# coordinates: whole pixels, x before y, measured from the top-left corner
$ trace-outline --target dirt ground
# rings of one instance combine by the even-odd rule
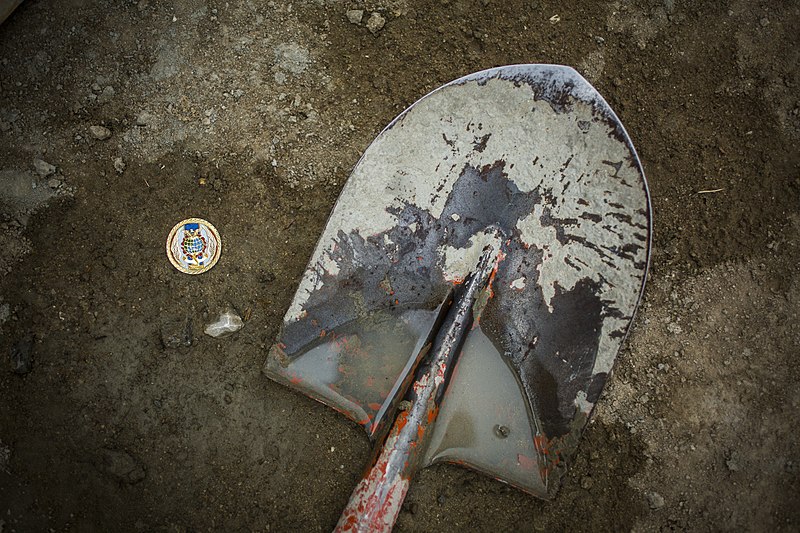
[[[473,71],[509,63],[556,63],[574,66],[593,83],[619,114],[638,150],[651,188],[655,225],[653,260],[643,306],[558,497],[547,503],[457,466],[437,465],[417,475],[397,524],[396,531],[721,531],[796,531],[800,526],[800,319],[800,2],[637,0],[631,2],[478,0],[155,1],[26,0],[0,28],[0,459],[0,531],[315,531],[332,529],[370,454],[364,431],[331,410],[267,380],[260,372],[266,353],[339,190],[362,151],[395,115],[434,87]],[[173,224],[191,215],[210,219],[222,233],[225,248],[218,266],[200,277],[180,274],[167,262],[163,242]],[[223,340],[205,336],[202,326],[229,305],[250,318],[239,333]],[[366,10],[361,21],[350,22],[347,10]],[[170,333],[182,334],[188,320],[192,332],[170,343]]]

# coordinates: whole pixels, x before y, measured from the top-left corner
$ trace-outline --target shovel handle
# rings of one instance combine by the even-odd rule
[[[409,411],[404,411],[399,414],[386,439],[384,446],[379,448],[379,453],[372,466],[366,473],[354,490],[347,506],[343,512],[334,532],[390,532],[396,520],[413,476],[417,468],[425,426],[417,425],[417,431],[407,431],[414,425],[408,423]]]
[[[371,467],[356,487],[336,527],[335,532],[389,532],[393,527],[410,484],[426,448],[428,437],[436,418],[451,375],[465,338],[473,322],[473,311],[478,295],[489,282],[496,266],[497,255],[490,245],[484,251],[475,270],[471,273],[450,309],[437,334],[428,358],[418,371],[412,387],[407,396],[411,403],[410,407],[398,414],[382,446],[376,445],[376,455]]]

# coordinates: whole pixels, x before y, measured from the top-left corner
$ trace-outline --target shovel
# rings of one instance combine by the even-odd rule
[[[385,128],[363,154],[343,189],[309,263],[264,367],[268,376],[334,408],[364,427],[375,446],[373,458],[337,525],[337,531],[391,531],[415,471],[442,461],[472,468],[541,498],[553,497],[631,324],[644,285],[651,241],[651,211],[645,177],[632,144],[618,118],[592,86],[571,68],[551,65],[515,65],[478,72],[448,83],[414,103]]]

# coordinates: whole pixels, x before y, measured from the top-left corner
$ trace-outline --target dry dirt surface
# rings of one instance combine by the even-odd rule
[[[332,529],[370,454],[362,430],[329,409],[269,381],[260,373],[265,355],[337,195],[361,152],[396,114],[433,88],[470,72],[513,62],[572,64],[597,87],[620,116],[639,151],[650,185],[656,222],[650,281],[634,327],[558,496],[547,503],[457,466],[437,465],[417,475],[397,523],[396,531],[796,531],[800,526],[800,360],[800,2],[636,0],[630,2],[479,0],[156,1],[25,0],[0,29],[0,531],[323,531]],[[221,262],[202,277],[180,274],[166,261],[163,240],[174,223],[191,215],[210,219],[224,236]],[[247,319],[241,332],[219,340],[203,334],[203,326],[229,305]]]

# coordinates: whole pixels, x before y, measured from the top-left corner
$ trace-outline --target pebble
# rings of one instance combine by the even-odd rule
[[[149,126],[153,124],[155,120],[155,116],[150,113],[146,111],[142,111],[136,118],[136,125],[142,127]]]
[[[34,167],[38,175],[44,178],[53,174],[56,172],[56,167],[53,165],[41,159],[35,158],[33,162]]]
[[[374,35],[381,31],[385,25],[386,21],[379,13],[373,12],[369,18],[366,24],[367,29]]]
[[[62,185],[62,181],[59,179],[54,177],[49,179],[47,183],[50,188],[53,189],[57,189]]]
[[[355,24],[360,24],[363,18],[364,10],[354,9],[346,11],[346,16],[350,23]]]
[[[169,317],[163,320],[160,327],[161,342],[164,349],[176,349],[182,346],[191,346],[193,341],[192,320],[189,316],[182,318],[177,318]]]
[[[593,486],[593,479],[589,476],[584,476],[581,480],[581,487],[586,490],[590,490]]]
[[[97,101],[100,103],[106,103],[110,101],[114,97],[115,93],[114,89],[110,86],[106,86],[98,97]]]
[[[93,125],[89,127],[89,131],[92,137],[98,140],[106,140],[110,138],[112,134],[108,128],[101,126],[97,125]]]
[[[33,367],[33,346],[34,340],[32,335],[27,335],[22,339],[15,343],[11,348],[11,357],[12,369],[16,374],[23,375],[29,373]]]
[[[663,508],[665,504],[665,500],[661,495],[656,492],[649,492],[647,495],[648,502],[651,509],[656,510]]]
[[[207,325],[204,330],[204,333],[215,338],[225,337],[240,330],[243,327],[244,323],[241,317],[232,309],[227,309],[219,315],[217,320]]]
[[[115,169],[117,173],[121,174],[125,171],[126,167],[126,163],[124,161],[122,157],[116,157],[114,160],[113,164]]]
[[[672,334],[678,335],[682,333],[682,328],[677,324],[673,323],[669,323],[666,327],[667,331]]]
[[[0,471],[4,472],[8,472],[8,469],[12,453],[10,447],[5,445],[0,442]],[[1,520],[0,524],[2,524]]]
[[[117,265],[115,260],[113,256],[111,255],[105,255],[102,260],[102,264],[107,268],[111,270],[115,269]]]
[[[99,459],[99,469],[108,475],[123,483],[131,484],[135,484],[146,478],[146,472],[143,466],[131,455],[124,451],[104,449]]]

